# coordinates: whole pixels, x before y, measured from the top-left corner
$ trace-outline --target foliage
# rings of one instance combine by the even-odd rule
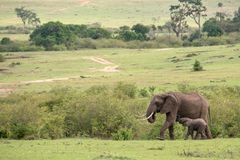
[[[3,37],[1,41],[2,46],[3,45],[7,45],[11,43],[11,42],[10,38],[6,37]]]
[[[135,98],[137,94],[137,87],[135,85],[131,84],[126,84],[121,82],[120,81],[114,89],[114,93],[119,97],[124,98],[126,97],[131,98]]]
[[[137,24],[132,26],[132,30],[137,34],[139,34],[143,36],[144,40],[146,40],[147,36],[146,38],[146,34],[150,31],[150,28],[147,26],[142,25],[144,24]]]
[[[132,140],[133,138],[133,134],[131,129],[125,128],[121,128],[116,132],[118,133],[113,133],[112,136],[113,140]]]
[[[187,10],[186,10],[185,6],[184,6],[181,4],[177,5],[171,5],[170,9],[168,10],[170,10],[170,14],[172,30],[174,31],[177,37],[181,36],[181,35],[188,27],[186,19],[186,14]]]
[[[179,0],[180,3],[183,3],[183,5],[186,9],[186,16],[189,17],[194,20],[194,22],[198,25],[199,33],[200,33],[199,36],[200,38],[201,30],[201,18],[206,16],[206,13],[205,13],[207,9],[206,6],[203,5],[202,0]]]
[[[70,31],[70,29],[63,24],[59,22],[49,22],[35,29],[33,32],[30,36],[30,40],[36,45],[45,47],[48,50],[52,50],[52,47],[55,45],[64,45],[68,48],[69,48],[72,42],[76,38],[74,34]]]
[[[202,34],[198,31],[200,30],[197,30],[192,33],[191,34],[188,39],[191,43],[192,41],[198,39],[202,37]]]
[[[39,26],[41,22],[40,23],[40,18],[37,17],[37,14],[30,10],[26,9],[24,8],[26,7],[22,7],[18,8],[15,8],[15,11],[17,15],[17,17],[20,17],[22,21],[24,26],[27,24],[25,23],[27,23],[33,26]]]
[[[145,38],[141,33],[137,33],[129,30],[122,30],[124,31],[120,31],[119,34],[119,39],[121,39],[125,41],[128,41],[139,40],[143,41]]]
[[[195,60],[195,63],[193,65],[193,71],[202,71],[203,69],[203,68],[198,60]]]
[[[216,20],[217,19],[212,18],[206,21],[205,22],[203,25],[203,32],[207,32],[208,36],[210,37],[214,37],[223,35],[223,30],[220,25]]]
[[[38,138],[48,138],[53,139],[65,137],[74,137],[81,136],[105,138],[111,138],[117,140],[142,139],[154,139],[159,136],[159,129],[166,117],[157,113],[157,120],[154,125],[150,125],[135,118],[136,113],[144,113],[151,97],[142,98],[139,93],[133,97],[126,97],[125,93],[125,88],[136,88],[129,84],[117,85],[118,90],[123,90],[116,95],[116,89],[105,86],[94,86],[85,91],[80,91],[69,88],[62,88],[54,89],[48,92],[36,93],[13,94],[4,98],[0,98],[0,137],[19,139]],[[178,90],[185,93],[192,92],[197,92],[203,95],[209,100],[211,112],[211,120],[210,127],[214,137],[240,137],[240,132],[239,127],[240,123],[239,118],[240,109],[239,104],[239,87],[229,87],[209,86],[197,87],[186,85],[179,85]],[[175,134],[177,139],[182,139],[186,129],[176,122],[175,129]]]

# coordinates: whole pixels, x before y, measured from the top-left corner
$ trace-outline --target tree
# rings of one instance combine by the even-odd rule
[[[137,24],[132,26],[132,30],[136,32],[136,33],[140,33],[144,35],[149,32],[150,28],[147,26],[142,25],[144,24]]]
[[[65,45],[68,49],[76,37],[67,26],[59,22],[49,22],[35,29],[30,36],[30,41],[34,42],[37,45],[45,47],[47,50],[51,50],[54,45]]]
[[[203,25],[203,32],[207,32],[208,34],[208,36],[213,37],[219,36],[223,35],[223,30],[220,25],[215,18],[210,18],[210,19],[206,21]]]
[[[185,30],[188,27],[186,19],[186,10],[185,6],[184,6],[180,4],[178,5],[172,5],[169,10],[170,10],[171,24],[172,29],[175,33],[177,37],[181,36],[181,35]]]
[[[216,12],[216,19],[220,22],[221,28],[223,24],[223,22],[225,19],[227,15],[222,9],[223,7],[223,3],[219,2],[218,5],[219,11]]]
[[[146,36],[147,33],[149,33],[150,29],[149,27],[142,24],[135,24],[137,25],[133,25],[131,29],[132,30],[136,33],[139,34],[143,34],[141,35],[145,38],[144,39],[148,38]]]
[[[237,11],[234,12],[234,16],[233,21],[239,23],[240,23],[240,6]]]
[[[145,38],[142,34],[134,32],[130,30],[122,30],[124,31],[120,31],[119,36],[119,38],[125,41],[139,40],[143,41]]]
[[[183,4],[183,5],[186,9],[186,16],[187,16],[194,20],[195,23],[197,24],[200,35],[201,33],[201,19],[202,17],[206,17],[207,16],[205,12],[206,12],[207,9],[206,6],[203,5],[202,0],[179,0],[179,2]]]
[[[15,8],[15,11],[17,15],[17,17],[21,18],[21,19],[25,28],[26,24],[26,23],[30,24],[28,25],[39,26],[41,22],[40,23],[40,18],[38,18],[36,13],[35,13],[30,10],[25,9],[25,7],[21,7],[19,8]]]

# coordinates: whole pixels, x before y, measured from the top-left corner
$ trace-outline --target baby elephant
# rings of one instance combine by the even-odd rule
[[[188,139],[189,135],[191,135],[192,139],[205,139],[207,138],[205,132],[206,128],[208,127],[206,122],[203,119],[199,118],[195,119],[185,118],[178,118],[180,119],[176,120],[184,126],[187,126],[188,128],[188,130],[185,136],[185,140]],[[194,131],[196,131],[197,132],[195,136],[196,137],[192,137],[194,136]]]

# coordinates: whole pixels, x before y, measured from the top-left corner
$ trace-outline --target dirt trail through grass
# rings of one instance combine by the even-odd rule
[[[26,81],[22,81],[9,83],[1,83],[0,81],[0,94],[7,94],[13,92],[15,89],[11,86],[23,85],[31,84],[42,83],[49,83],[59,81],[64,81],[72,79],[77,79],[82,77],[80,76],[73,76],[69,77],[55,78],[46,79],[42,79]],[[102,64],[104,65],[108,65],[101,69],[95,69],[95,71],[105,72],[108,73],[119,72],[119,66],[105,59],[98,57],[83,57],[83,59],[90,60],[96,63]],[[10,85],[11,87],[9,88]]]
[[[97,57],[83,57],[83,59],[91,60],[91,61],[105,65],[113,65],[115,66],[107,66],[102,69],[101,69],[97,71],[108,72],[119,72],[120,70],[119,71],[119,67],[118,65],[114,65],[115,64],[105,59]]]

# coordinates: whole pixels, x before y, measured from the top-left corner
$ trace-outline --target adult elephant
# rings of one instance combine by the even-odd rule
[[[208,122],[209,106],[207,100],[200,95],[195,93],[186,94],[178,92],[172,92],[164,94],[156,95],[155,95],[151,101],[148,108],[146,112],[146,117],[148,121],[148,122],[153,123],[155,122],[155,114],[159,112],[162,114],[166,114],[166,119],[161,129],[160,130],[160,135],[159,139],[164,141],[164,133],[166,129],[169,129],[169,133],[170,139],[174,140],[174,126],[173,128],[177,116],[182,117],[187,117],[192,119],[201,118],[205,120],[207,124]],[[208,139],[212,139],[211,133],[208,127],[206,129],[206,135]]]

